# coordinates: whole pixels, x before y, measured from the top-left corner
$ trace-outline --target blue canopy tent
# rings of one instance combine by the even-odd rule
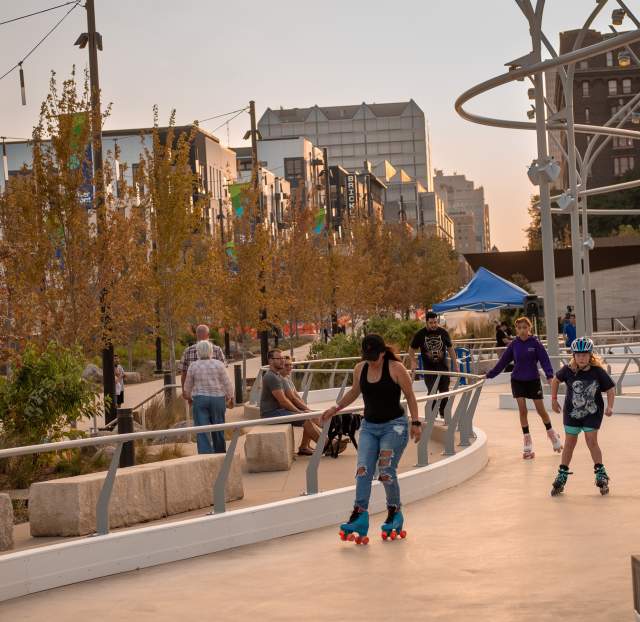
[[[470,310],[484,312],[502,308],[524,307],[524,298],[529,294],[525,290],[484,268],[480,267],[471,280],[463,289],[450,298],[440,303],[433,305],[432,310],[438,313],[457,310]]]

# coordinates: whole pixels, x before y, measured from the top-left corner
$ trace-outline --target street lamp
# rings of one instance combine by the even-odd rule
[[[623,50],[618,53],[618,63],[619,67],[624,68],[631,66],[631,55],[629,51]]]
[[[626,13],[623,8],[613,9],[611,16],[612,24],[617,26],[622,25]]]
[[[533,185],[540,185],[540,181],[544,181],[550,183],[554,182],[558,177],[560,173],[560,165],[552,158],[548,158],[541,161],[537,159],[534,159],[528,170],[527,174],[530,180]]]

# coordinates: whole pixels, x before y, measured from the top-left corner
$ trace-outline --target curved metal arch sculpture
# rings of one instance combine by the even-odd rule
[[[625,56],[640,66],[640,59],[631,48],[631,44],[640,41],[640,23],[622,0],[616,0],[619,10],[634,22],[637,29],[619,34],[611,27],[614,35],[604,41],[581,48],[588,30],[595,19],[607,4],[607,0],[598,0],[575,40],[573,50],[559,55],[541,30],[545,0],[537,0],[535,10],[529,0],[514,0],[529,22],[534,51],[511,63],[509,71],[474,86],[460,95],[455,102],[455,110],[464,119],[477,124],[510,129],[538,130],[539,153],[546,155],[546,137],[543,151],[540,151],[540,131],[548,133],[553,130],[565,131],[567,148],[556,140],[566,162],[570,187],[560,195],[548,196],[547,201],[539,201],[533,205],[539,209],[542,202],[548,204],[548,210],[542,209],[543,255],[545,251],[545,224],[547,229],[546,246],[552,246],[550,214],[555,213],[570,214],[577,318],[579,331],[584,334],[590,334],[592,325],[589,274],[589,251],[594,245],[588,233],[588,216],[640,215],[640,209],[587,209],[587,197],[640,186],[640,179],[594,188],[587,188],[587,178],[592,165],[609,140],[615,137],[624,137],[640,141],[640,132],[622,127],[640,104],[640,93],[636,94],[603,125],[575,124],[573,117],[573,85],[576,63],[620,48],[626,49]],[[528,122],[483,116],[469,112],[464,106],[472,99],[497,87],[527,78],[533,82],[536,95],[535,113],[538,122]],[[541,77],[550,69],[557,69],[564,94],[564,107],[558,111],[543,97]],[[555,288],[546,282],[554,275],[552,252],[550,257],[545,255],[545,297],[553,302],[550,309],[555,317]],[[594,135],[595,139],[590,141],[584,153],[580,154],[575,144],[575,133]],[[545,47],[551,56],[549,60],[541,61],[541,46]],[[551,208],[551,203],[561,204],[556,208]],[[540,156],[533,164],[540,163]]]

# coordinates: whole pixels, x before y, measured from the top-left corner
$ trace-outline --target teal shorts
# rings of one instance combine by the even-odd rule
[[[578,436],[582,431],[589,432],[598,431],[594,428],[590,427],[582,427],[566,425],[565,424],[564,429],[566,434]]]

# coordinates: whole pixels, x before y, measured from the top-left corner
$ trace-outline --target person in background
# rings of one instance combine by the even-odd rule
[[[184,383],[183,392],[185,398],[193,403],[193,418],[195,426],[215,425],[225,423],[226,406],[233,407],[234,401],[234,390],[224,365],[221,361],[212,358],[213,350],[212,345],[205,339],[196,344],[197,361],[192,362],[189,366]],[[226,446],[223,430],[217,432],[197,433],[198,454],[221,453],[226,453]]]
[[[182,397],[186,399],[184,392],[184,385],[186,377],[190,364],[198,359],[196,348],[198,342],[204,340],[209,340],[209,328],[206,324],[197,325],[196,332],[196,343],[189,346],[183,352],[179,366],[179,370],[181,374]],[[221,362],[226,366],[226,361],[223,350],[215,344],[212,344],[212,357]]]
[[[513,338],[506,322],[502,321],[497,324],[496,329],[496,347],[502,349],[509,345]],[[506,372],[511,372],[513,369],[513,363],[509,363],[509,364],[505,369]]]
[[[528,415],[526,399],[531,399],[546,428],[548,437],[552,444],[554,451],[559,452],[563,449],[559,435],[554,431],[549,415],[544,408],[543,393],[538,368],[539,362],[549,382],[555,376],[548,354],[538,338],[531,334],[531,321],[526,317],[519,317],[515,323],[517,337],[509,344],[494,368],[486,374],[486,378],[494,378],[504,370],[509,363],[515,362],[514,368],[511,374],[511,382],[512,394],[517,402],[523,436],[523,459],[531,459],[535,457],[528,421]]]
[[[410,344],[409,355],[410,368],[413,376],[417,367],[415,354],[419,349],[422,359],[423,369],[435,372],[446,372],[451,370],[456,372],[460,371],[455,351],[448,331],[438,325],[438,315],[431,311],[426,313],[426,327],[418,331],[414,336]],[[438,392],[445,392],[449,390],[450,382],[450,375],[441,374],[437,389]],[[423,374],[424,381],[429,392],[435,384],[438,374]],[[448,398],[444,398],[440,402],[439,412],[443,418]],[[436,407],[435,399],[432,403],[432,408]]]
[[[577,334],[576,329],[576,317],[574,313],[570,313],[568,320],[564,322],[563,331],[564,336],[565,340],[565,346],[570,348],[575,339]]]
[[[310,412],[305,403],[300,399],[298,403],[294,403],[286,394],[287,386],[285,380],[281,375],[284,368],[284,357],[281,349],[274,349],[268,352],[269,368],[262,377],[262,384],[260,404],[260,418],[266,418],[286,416],[302,412]],[[295,427],[303,427],[302,438],[297,455],[312,455],[313,451],[310,448],[310,440],[317,442],[320,434],[310,419],[298,422],[292,423]]]
[[[120,363],[119,356],[114,354],[114,368],[115,380],[116,402],[118,408],[123,404],[124,400],[124,384],[125,372],[123,367]]]

